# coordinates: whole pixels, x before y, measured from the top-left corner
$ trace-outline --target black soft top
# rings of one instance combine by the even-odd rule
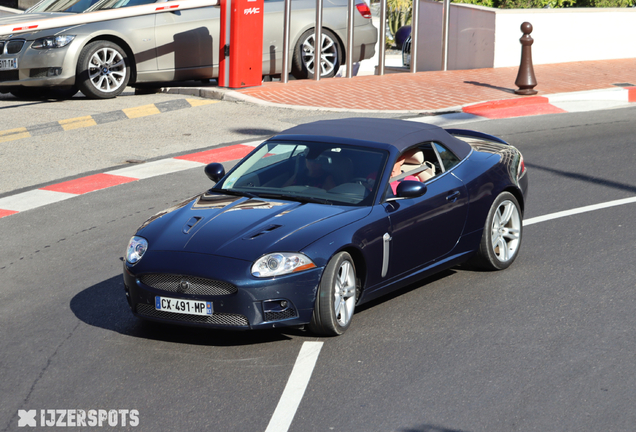
[[[442,143],[457,156],[462,159],[468,155],[471,149],[469,144],[454,137],[440,127],[425,123],[393,119],[367,118],[346,118],[348,119],[325,120],[308,123],[293,127],[277,134],[272,140],[281,139],[315,141],[323,141],[337,143],[347,143],[378,148],[386,148],[393,147],[400,153],[412,146],[429,141],[434,141]]]

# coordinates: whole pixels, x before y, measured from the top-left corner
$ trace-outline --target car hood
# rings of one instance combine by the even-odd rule
[[[147,239],[151,250],[181,251],[216,255],[252,261],[268,252],[301,251],[307,246],[327,234],[364,217],[371,211],[368,207],[338,206],[256,198],[252,199],[218,194],[205,194],[167,213],[159,214],[143,226],[136,234]]]
[[[6,17],[0,18],[0,25],[4,25],[19,24],[34,21],[39,21],[47,19],[70,15],[76,15],[64,12],[42,12],[40,13],[19,14]],[[31,40],[36,38],[59,34],[72,28],[78,26],[62,26],[60,27],[30,32],[18,33],[10,35],[0,35],[0,40],[13,39],[22,39]]]

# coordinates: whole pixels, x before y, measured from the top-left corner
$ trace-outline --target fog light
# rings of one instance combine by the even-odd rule
[[[263,301],[263,318],[264,322],[270,322],[287,320],[297,318],[298,314],[296,309],[292,302],[287,299],[273,299],[269,300]]]
[[[58,67],[53,67],[55,68],[49,68],[48,73],[47,71],[47,76],[51,77],[58,76],[62,74],[62,68]]]
[[[263,302],[263,308],[264,312],[280,312],[284,311],[290,307],[290,302],[285,299],[280,299],[276,300],[269,300]]]

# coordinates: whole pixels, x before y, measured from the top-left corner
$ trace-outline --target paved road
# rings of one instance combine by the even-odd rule
[[[138,409],[139,425],[104,429],[119,430],[266,431],[304,342],[323,342],[312,376],[289,431],[381,431],[422,432],[542,430],[627,431],[636,423],[635,341],[636,303],[633,296],[636,234],[634,203],[526,226],[521,255],[512,268],[500,273],[482,273],[456,268],[362,308],[355,316],[351,329],[342,337],[320,340],[300,331],[241,333],[212,332],[140,323],[129,314],[123,294],[120,260],[126,243],[137,226],[154,213],[211,185],[200,170],[190,170],[114,187],[0,219],[1,250],[0,255],[0,366],[0,430],[17,430],[19,409]],[[636,195],[633,165],[634,108],[582,114],[562,114],[519,119],[470,123],[467,127],[499,135],[517,145],[524,153],[531,181],[527,218]],[[167,113],[154,117],[155,137],[180,126],[161,121]],[[100,125],[81,131],[59,133],[65,139],[73,133],[93,133]],[[112,131],[126,129],[124,120]]]
[[[262,139],[300,123],[320,119],[344,117],[352,114],[307,110],[279,109],[237,102],[224,102],[181,95],[163,94],[136,96],[130,91],[113,100],[88,100],[79,94],[68,101],[19,101],[9,95],[0,95],[0,158],[8,169],[0,170],[0,197],[12,191],[30,188],[64,178],[124,165],[129,161],[144,161],[207,149],[216,146]]]

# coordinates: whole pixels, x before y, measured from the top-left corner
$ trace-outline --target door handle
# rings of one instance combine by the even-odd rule
[[[446,199],[449,202],[456,202],[460,195],[460,192],[458,191],[455,192],[447,196]]]

